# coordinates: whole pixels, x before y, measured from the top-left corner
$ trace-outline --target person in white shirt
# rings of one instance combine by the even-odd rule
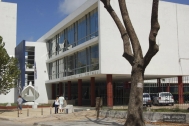
[[[64,98],[62,94],[59,98],[59,104],[60,102],[59,107],[60,112],[63,112],[64,108],[63,110]]]
[[[58,96],[55,101],[55,114],[59,113],[58,112],[59,100]]]

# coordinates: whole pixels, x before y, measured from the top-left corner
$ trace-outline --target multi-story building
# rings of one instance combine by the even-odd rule
[[[131,74],[131,65],[122,57],[123,51],[123,43],[118,29],[113,20],[104,7],[100,0],[89,0],[45,34],[34,43],[36,49],[39,43],[44,47],[38,49],[38,52],[34,52],[37,69],[37,79],[34,79],[34,84],[39,88],[40,98],[36,101],[46,103],[50,100],[63,93],[68,100],[73,102],[77,105],[95,105],[95,97],[99,96],[103,97],[103,105],[112,106],[118,104],[127,104],[129,95],[129,85]],[[179,90],[182,83],[182,76],[189,75],[188,59],[189,57],[188,49],[189,50],[187,33],[189,33],[189,26],[187,23],[189,19],[189,15],[187,13],[189,10],[189,6],[161,1],[159,2],[159,17],[160,29],[158,33],[157,39],[160,49],[148,66],[145,72],[144,78],[147,80],[152,79],[157,79],[158,83],[162,78],[176,77],[178,80]],[[127,6],[131,20],[140,42],[144,54],[147,52],[149,44],[148,39],[151,24],[150,23],[151,16],[152,0],[147,0],[143,1],[139,0],[127,0]],[[111,1],[113,8],[121,19],[118,2],[116,1]],[[23,80],[22,86],[26,83]],[[32,47],[31,45],[26,48]]]
[[[16,33],[17,15],[17,4],[13,3],[3,2],[0,0],[0,36],[4,37],[3,38],[3,42],[5,42],[5,48],[10,57],[15,55],[16,39]],[[0,94],[0,98],[2,103],[9,102],[14,102],[15,98],[17,98],[17,95],[15,95],[17,89],[13,88],[15,89],[11,89],[11,91],[7,94]]]

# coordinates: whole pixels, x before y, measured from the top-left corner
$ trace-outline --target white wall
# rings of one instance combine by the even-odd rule
[[[160,46],[159,52],[156,55],[152,60],[148,66],[145,72],[146,75],[183,75],[181,74],[189,75],[189,67],[187,67],[189,60],[181,60],[181,66],[183,71],[181,73],[180,69],[179,58],[178,54],[180,54],[180,57],[189,58],[188,50],[189,46],[189,39],[187,35],[189,32],[189,26],[188,22],[189,18],[188,11],[189,13],[189,6],[171,3],[160,1],[159,8],[159,17],[160,29],[157,38],[157,42]],[[123,43],[119,32],[114,22],[111,17],[106,10],[101,2],[99,2],[99,20],[100,18],[99,24],[100,28],[99,32],[100,43],[99,41],[101,56],[100,54],[101,73],[109,74],[130,74],[131,70],[130,64],[122,57],[123,51]],[[127,5],[129,14],[133,25],[137,34],[143,50],[143,55],[145,55],[148,49],[149,44],[148,38],[150,30],[150,22],[151,16],[152,0],[137,0],[135,1],[131,0],[127,0]],[[111,3],[118,16],[121,17],[119,7],[117,1],[111,1]]]
[[[16,38],[16,32],[17,14],[17,4],[13,3],[10,3],[0,2],[0,36],[4,37],[3,38],[3,42],[5,42],[5,47],[8,53],[8,54],[13,56],[15,54]],[[5,103],[10,102],[8,103],[13,103],[17,97],[15,90],[16,89],[11,89],[9,93],[7,94],[8,95],[0,94],[0,103]]]
[[[41,103],[48,103],[47,89],[48,90],[49,90],[48,87],[46,89],[45,81],[48,80],[48,76],[46,62],[46,53],[47,55],[46,43],[42,42],[30,42],[26,41],[26,46],[33,47],[35,47],[35,58],[37,73],[37,79],[35,79],[35,86],[36,86],[38,91],[39,91],[40,96],[39,97],[36,101],[36,102]]]
[[[0,95],[0,100],[1,98],[0,103],[14,103],[16,96],[18,96],[17,94],[15,97],[15,93],[16,93],[14,88],[12,88],[9,93],[5,95],[3,94]]]
[[[5,41],[5,47],[9,55],[14,55],[15,51],[16,43],[16,32],[17,16],[17,4],[13,3],[0,2],[0,36],[4,37],[3,38],[4,43]]]

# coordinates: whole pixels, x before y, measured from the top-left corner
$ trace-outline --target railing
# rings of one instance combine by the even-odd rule
[[[91,71],[98,70],[99,68],[99,63],[97,63],[95,64],[88,65],[81,67],[77,68],[68,70],[66,72],[66,70],[63,72],[61,72],[49,75],[49,80],[51,80],[64,77],[78,74],[85,73]]]

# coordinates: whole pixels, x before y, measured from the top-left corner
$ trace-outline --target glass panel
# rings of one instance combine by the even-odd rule
[[[74,73],[74,55],[70,56],[68,56],[68,62],[67,71],[68,69],[67,73],[68,75],[67,76],[75,74]]]
[[[59,38],[60,40],[59,36],[61,35],[57,34],[56,37],[56,49],[55,49],[56,51],[56,55],[60,54],[59,53],[59,47],[60,49],[59,44]]]
[[[62,51],[64,47],[64,32],[63,30],[60,34],[59,47],[59,53],[62,52]]]
[[[52,79],[56,79],[56,62],[53,62],[52,65]]]
[[[70,49],[74,46],[74,25],[72,25],[68,27],[68,36],[66,46],[68,51]]]
[[[64,57],[64,67],[63,65],[64,69],[63,72],[64,70],[64,76],[63,74],[64,77],[68,75],[66,74],[67,72],[67,66],[66,68],[67,64],[67,59],[66,61],[67,57]]]
[[[91,39],[97,36],[98,34],[98,13],[96,8],[95,10],[91,11],[90,16],[90,37]]]
[[[86,58],[86,50],[82,50],[84,51],[81,51],[77,53],[76,66],[76,72],[77,74],[86,72],[87,59]]]
[[[48,41],[49,47],[48,53],[50,53],[48,55],[50,59],[52,56],[52,50],[53,52],[52,47],[53,43],[52,45],[52,40],[50,40]]]
[[[60,59],[59,62],[59,78],[63,77],[62,74],[63,70],[62,66],[63,64],[62,63],[62,59]]]
[[[52,80],[52,63],[49,63],[49,74],[48,72],[49,76],[49,80]]]
[[[90,67],[90,71],[97,70],[99,69],[99,50],[98,45],[95,45],[91,47],[91,51],[90,60],[91,66]]]
[[[56,37],[54,37],[52,41],[52,57],[56,55]]]
[[[59,60],[57,60],[56,63],[56,78],[59,78]]]
[[[78,32],[77,26],[78,27],[77,23],[78,22],[74,23],[74,43],[73,47],[77,45],[77,39],[78,41],[77,37],[78,38],[77,32]]]
[[[86,41],[86,17],[85,16],[79,20],[78,23],[78,45],[81,44]]]

